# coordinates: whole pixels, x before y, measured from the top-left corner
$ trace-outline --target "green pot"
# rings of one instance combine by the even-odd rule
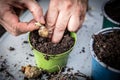
[[[66,66],[69,54],[73,48],[73,47],[67,51],[63,53],[55,55],[48,55],[44,53],[37,51],[39,50],[34,49],[32,45],[31,44],[29,45],[33,48],[33,52],[37,67],[42,69],[48,72],[56,72],[60,70],[61,70],[61,68]],[[75,42],[73,46],[75,45],[76,41],[76,36],[77,38],[76,33],[71,32],[70,34],[72,38],[73,37],[75,40]],[[47,56],[49,59],[46,59]],[[30,44],[30,39],[29,42]]]
[[[102,28],[117,27],[119,27],[120,25],[120,23],[114,20],[110,17],[108,16],[105,10],[105,8],[106,4],[110,2],[110,0],[108,0],[103,4],[102,8],[103,14],[103,23]]]

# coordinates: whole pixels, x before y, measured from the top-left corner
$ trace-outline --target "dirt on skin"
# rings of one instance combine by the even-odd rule
[[[51,42],[51,39],[47,38],[40,37],[38,34],[38,31],[36,30],[30,33],[30,42],[34,48],[41,52],[45,53],[46,54],[50,54],[54,55],[55,54],[59,54],[69,50],[69,49],[73,47],[75,41],[70,35],[68,31],[66,31],[62,39],[59,43],[56,44]]]
[[[94,39],[93,48],[95,53],[100,60],[109,66],[110,66],[116,69],[120,70],[120,30],[112,30],[114,31],[106,34],[99,33],[98,35],[94,35],[93,38]]]

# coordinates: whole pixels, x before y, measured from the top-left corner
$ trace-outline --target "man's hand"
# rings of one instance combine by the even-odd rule
[[[43,24],[45,23],[43,15],[42,9],[37,3],[35,0],[0,0],[0,24],[2,24],[7,31],[14,35],[19,35],[23,33],[25,33],[29,31],[32,31],[39,28],[40,27],[38,27],[34,25],[37,20],[38,23],[38,21]],[[34,17],[34,19],[29,22],[20,22],[19,17],[19,15],[18,17],[20,11],[26,8],[27,8],[28,8],[33,15]]]
[[[53,32],[52,35],[52,42],[57,43],[61,40],[66,28],[70,31],[72,32],[76,32],[79,29],[82,24],[84,20],[85,15],[87,7],[87,0],[51,0],[50,3],[48,11],[46,16],[47,26],[50,31]]]

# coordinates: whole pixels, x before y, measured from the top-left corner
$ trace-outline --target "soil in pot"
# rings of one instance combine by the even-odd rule
[[[36,30],[30,33],[30,42],[35,49],[43,53],[53,55],[62,53],[69,50],[69,49],[73,47],[75,40],[70,36],[70,32],[66,31],[64,34],[63,38],[62,39],[59,43],[56,44],[51,42],[51,39],[47,38],[40,37],[38,34],[38,31]]]
[[[94,41],[93,46],[94,51],[97,56],[99,59],[99,60],[103,62],[109,66],[116,69],[120,70],[120,30],[116,30],[116,29],[108,33],[103,34],[101,33],[98,34],[93,36]]]
[[[105,8],[105,13],[112,19],[120,23],[120,0],[112,0],[110,1],[105,5],[104,10]]]

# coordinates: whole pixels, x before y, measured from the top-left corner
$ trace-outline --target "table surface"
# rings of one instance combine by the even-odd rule
[[[104,0],[89,0],[89,6],[90,8],[86,14],[86,17],[81,29],[77,32],[77,42],[75,46],[69,56],[67,67],[73,68],[74,70],[72,71],[76,72],[78,70],[83,73],[89,76],[91,76],[91,57],[89,47],[90,40],[92,35],[96,32],[100,30],[102,27],[102,23],[103,19],[102,10],[101,8],[104,2]],[[26,44],[23,42],[28,40],[28,33],[18,36],[17,37],[13,36],[7,32],[0,38],[0,56],[4,56],[1,58],[0,59],[0,64],[5,58],[7,61],[8,66],[8,70],[16,79],[17,80],[23,80],[23,74],[19,71],[21,68],[21,66],[24,66],[29,64],[34,65],[35,65],[35,62],[34,57],[30,56],[33,55],[32,51],[29,45],[30,44]],[[26,11],[20,18],[20,20],[24,22],[24,21],[28,21],[32,19],[33,17],[29,11]],[[39,4],[43,7],[44,13],[45,15],[45,13],[48,8],[49,0],[40,0]],[[14,51],[10,51],[9,48],[12,47],[16,49]]]

